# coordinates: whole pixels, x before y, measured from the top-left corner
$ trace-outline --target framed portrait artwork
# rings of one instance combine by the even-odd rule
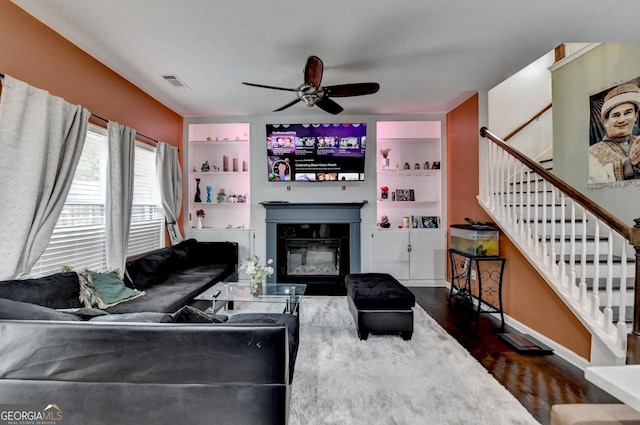
[[[640,105],[640,77],[610,87],[590,96],[590,117],[588,159],[588,187],[597,188],[619,186],[632,182],[640,185],[640,130],[638,120]]]

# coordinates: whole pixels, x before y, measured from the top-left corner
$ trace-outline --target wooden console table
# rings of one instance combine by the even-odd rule
[[[476,330],[478,330],[480,313],[500,313],[501,321],[501,330],[504,331],[504,315],[502,305],[502,278],[506,259],[498,256],[478,256],[454,249],[449,249],[451,272],[451,287],[449,301],[450,306],[454,303],[460,303],[472,309],[475,313]]]

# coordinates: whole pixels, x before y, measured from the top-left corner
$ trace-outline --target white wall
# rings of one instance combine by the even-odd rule
[[[499,137],[504,138],[541,111],[551,103],[551,74],[549,70],[555,59],[555,52],[551,51],[511,77],[490,90],[488,95],[489,107],[489,123],[488,128],[491,132]],[[553,141],[552,134],[551,109],[541,117],[508,141],[511,146],[533,159],[538,160],[551,158]]]
[[[640,186],[631,184],[621,187],[590,189],[586,187],[588,174],[589,118],[589,96],[614,85],[640,76],[640,45],[602,44],[581,55],[559,64],[552,69],[553,127],[554,151],[554,171],[558,176],[596,202],[629,225],[633,225],[633,218],[640,217]]]
[[[378,160],[376,126],[377,121],[397,121],[438,120],[442,122],[442,153],[441,162],[444,169],[446,162],[446,139],[445,114],[435,114],[408,116],[384,115],[367,116],[345,115],[334,116],[325,113],[319,114],[285,115],[275,113],[270,115],[253,117],[229,117],[224,119],[212,118],[185,118],[184,143],[188,140],[187,125],[197,123],[226,122],[250,122],[251,151],[250,158],[251,184],[251,227],[255,232],[255,254],[263,258],[266,254],[266,226],[265,221],[266,211],[260,203],[266,201],[315,202],[369,202],[361,209],[362,225],[361,266],[363,271],[370,270],[372,254],[370,238],[366,237],[377,225],[376,203],[377,195],[376,172]],[[266,124],[289,123],[341,123],[352,122],[367,123],[367,147],[365,165],[365,181],[307,182],[269,182],[267,178]],[[442,198],[442,216],[446,215],[446,183],[443,177]]]

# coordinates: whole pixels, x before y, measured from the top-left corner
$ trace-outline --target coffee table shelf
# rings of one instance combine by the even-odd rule
[[[259,295],[255,295],[251,294],[249,282],[221,282],[208,289],[194,298],[196,300],[204,300],[213,302],[211,307],[215,313],[224,307],[227,310],[233,310],[233,304],[237,302],[250,303],[280,303],[285,304],[284,313],[295,314],[299,311],[299,304],[304,295],[307,285],[303,284],[278,283],[268,282],[263,285],[263,294]]]

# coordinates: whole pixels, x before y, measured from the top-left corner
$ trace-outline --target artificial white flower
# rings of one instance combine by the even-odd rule
[[[260,260],[258,256],[253,256],[253,257],[244,259],[241,265],[240,270],[246,270],[247,275],[249,276],[252,281],[260,281],[264,280],[267,276],[271,276],[274,272],[274,268],[270,265],[274,262],[272,259],[267,260],[265,265],[260,265]]]

